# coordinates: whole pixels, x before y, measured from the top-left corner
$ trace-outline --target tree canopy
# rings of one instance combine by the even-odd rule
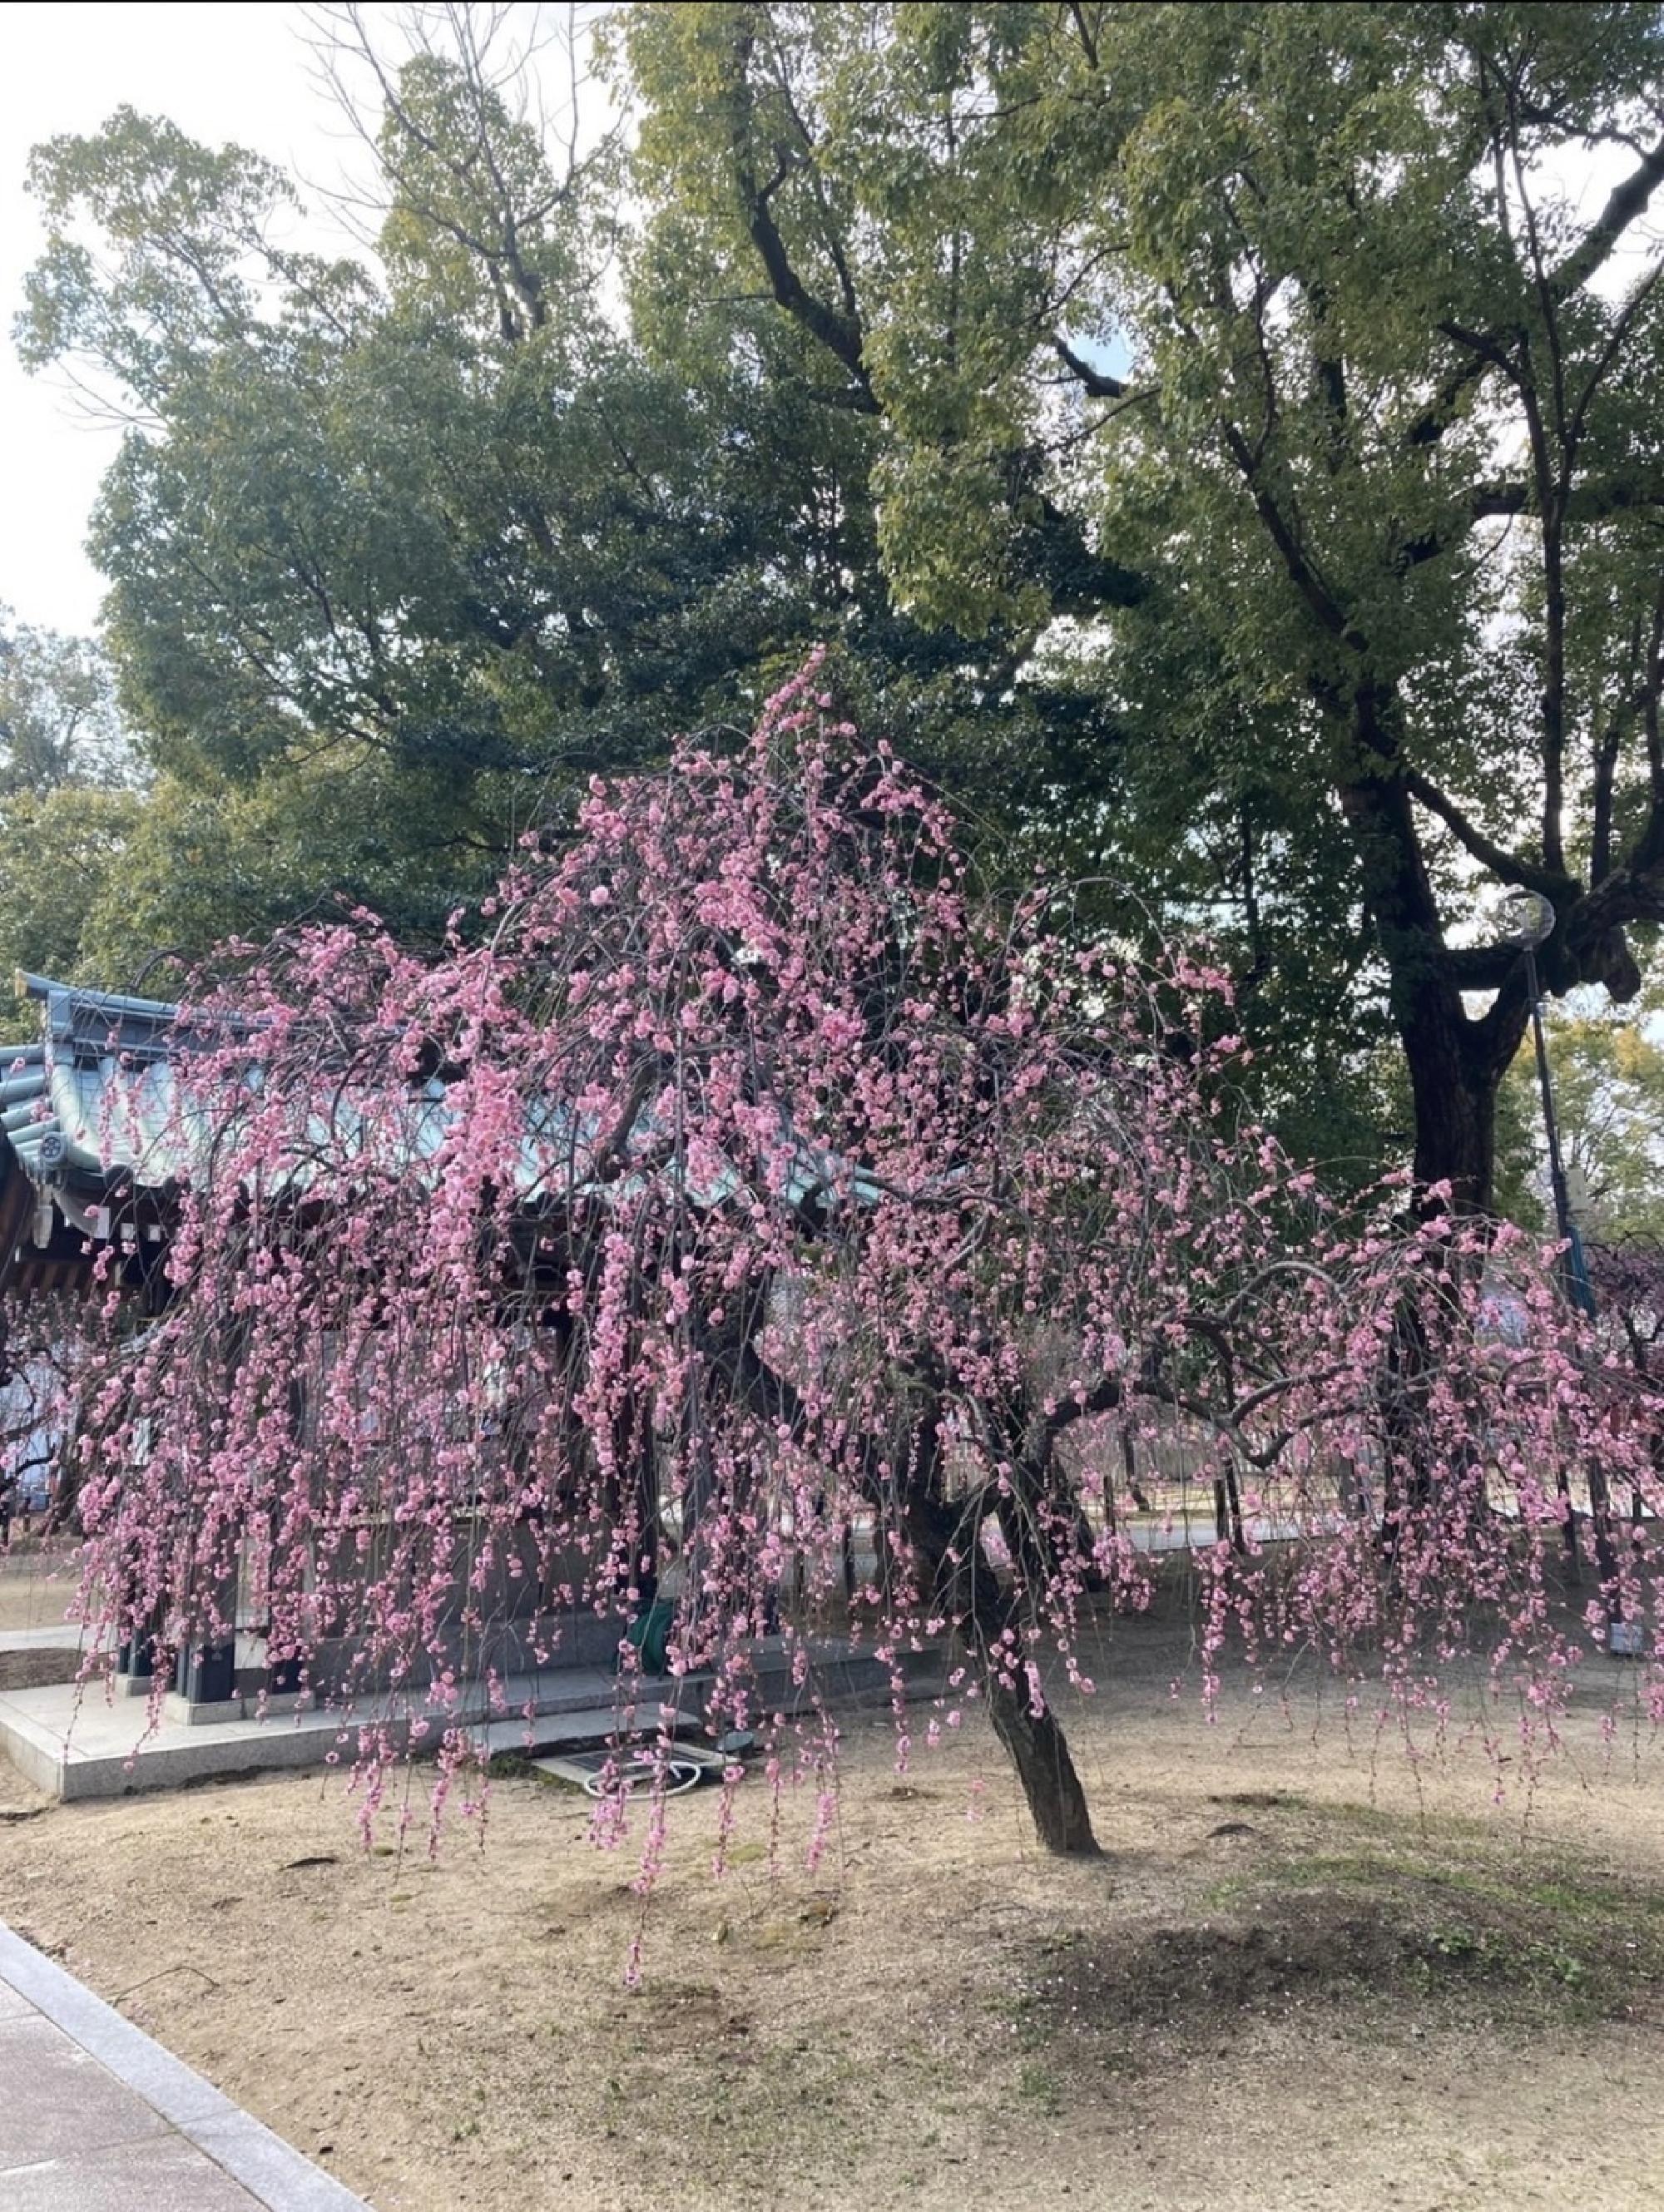
[[[111,674],[102,655],[88,642],[11,622],[0,609],[0,981],[19,969],[74,975],[95,960],[95,914],[106,902],[117,897],[126,855],[143,815],[137,763],[114,707]]]
[[[1558,1012],[1545,1030],[1559,1139],[1582,1232],[1587,1240],[1607,1246],[1664,1237],[1664,1162],[1660,1156],[1660,1132],[1664,1129],[1664,1052],[1656,1036],[1658,989],[1655,980],[1641,996],[1638,1020],[1616,1018],[1611,1009],[1576,1002]],[[1554,1216],[1541,1197],[1546,1150],[1535,1054],[1528,1042],[1506,1076],[1499,1103],[1511,1135],[1507,1193],[1514,1218],[1532,1227],[1548,1228]]]
[[[145,921],[202,951],[228,927],[262,927],[328,892],[370,899],[435,938],[456,898],[484,887],[526,827],[558,812],[593,769],[653,755],[675,728],[755,712],[768,671],[841,629],[873,576],[862,424],[806,420],[742,362],[700,380],[647,356],[608,309],[618,244],[611,142],[563,148],[519,112],[517,63],[500,64],[467,9],[452,13],[452,40],[390,58],[364,42],[354,10],[337,10],[332,58],[369,66],[375,223],[364,249],[327,258],[277,243],[296,211],[294,183],[253,154],[195,146],[167,122],[122,111],[97,136],[37,148],[30,175],[51,233],[18,328],[26,362],[75,361],[117,393],[133,421],[95,518],[94,554],[112,581],[107,625],[130,716],[174,795],[147,842]],[[191,880],[205,851],[208,901]]]
[[[1085,626],[1069,654],[1078,685],[1129,712],[1127,741],[1107,744],[1092,827],[1114,854],[1165,842],[1235,914],[1251,968],[1297,992],[1377,969],[1412,1079],[1418,1172],[1488,1195],[1494,1094],[1526,1016],[1518,956],[1464,941],[1475,874],[1544,891],[1558,915],[1544,964],[1554,989],[1592,978],[1627,996],[1637,976],[1624,932],[1664,912],[1664,778],[1659,750],[1660,258],[1642,222],[1664,170],[1659,10],[1650,6],[709,6],[628,11],[622,47],[644,100],[642,168],[657,196],[655,280],[691,290],[758,282],[820,350],[839,403],[881,420],[882,551],[902,603],[972,630],[1000,617],[1054,638],[1059,617]],[[1048,573],[1029,557],[1036,535],[1090,556]],[[1278,912],[1292,910],[1309,968],[1293,975]]]

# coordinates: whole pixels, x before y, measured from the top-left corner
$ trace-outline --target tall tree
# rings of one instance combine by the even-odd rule
[[[1496,1093],[1527,1018],[1519,956],[1463,940],[1477,872],[1546,894],[1557,922],[1540,963],[1555,992],[1592,980],[1623,998],[1638,981],[1626,931],[1664,916],[1664,789],[1661,255],[1643,222],[1664,172],[1663,15],[1656,6],[706,5],[629,10],[621,49],[644,101],[640,175],[658,200],[661,278],[766,292],[820,354],[823,402],[881,422],[882,547],[904,602],[971,633],[998,620],[1055,641],[1060,614],[1082,623],[1078,677],[1144,714],[1139,757],[1104,764],[1133,836],[1214,850],[1227,823],[1239,847],[1220,884],[1248,933],[1276,890],[1300,905],[1308,943],[1325,933],[1376,957],[1413,1096],[1415,1170],[1479,1206],[1491,1192]],[[1170,695],[1132,697],[1155,628],[1186,636],[1219,678],[1228,712],[1197,716]],[[1048,574],[1032,552],[1071,526],[1095,559]],[[1266,970],[1286,968],[1289,946],[1265,938]]]
[[[87,362],[133,415],[95,520],[94,554],[112,580],[109,634],[130,714],[178,801],[152,828],[149,911],[164,936],[197,937],[189,858],[247,828],[224,870],[221,926],[258,927],[330,890],[388,902],[413,925],[438,927],[458,897],[489,881],[519,836],[594,769],[660,748],[672,727],[750,710],[767,665],[841,623],[856,576],[874,574],[860,425],[798,419],[734,367],[696,389],[675,367],[652,367],[609,319],[605,286],[616,249],[606,137],[586,149],[537,128],[513,99],[518,58],[496,53],[482,10],[440,10],[451,33],[386,60],[364,42],[354,10],[335,11],[333,61],[370,70],[377,218],[372,250],[330,259],[276,242],[296,210],[292,181],[252,154],[196,146],[169,125],[122,111],[97,135],[37,148],[30,173],[50,229],[18,331],[27,361]]]
[[[87,363],[136,418],[99,513],[94,550],[113,580],[110,632],[132,716],[170,787],[134,858],[135,896],[107,928],[200,948],[205,922],[254,932],[333,891],[430,931],[531,823],[560,809],[595,769],[653,756],[675,727],[747,721],[773,673],[826,641],[868,720],[991,822],[1024,821],[1057,857],[1056,801],[1099,705],[1073,694],[1049,727],[1017,678],[1029,643],[1023,624],[981,623],[974,640],[898,611],[881,567],[871,474],[883,425],[829,386],[817,342],[753,285],[690,313],[649,270],[667,256],[716,281],[696,226],[636,239],[616,213],[614,150],[605,128],[536,106],[537,58],[512,44],[512,10],[435,8],[407,11],[408,44],[391,53],[360,9],[315,9],[326,70],[367,147],[373,180],[349,210],[360,249],[332,261],[276,243],[297,211],[293,181],[246,153],[195,146],[167,123],[122,112],[99,134],[38,149],[32,173],[51,234],[19,331],[27,360]],[[1035,532],[1030,556],[1046,575],[1098,571],[1077,528]],[[640,266],[626,330],[614,274]]]
[[[131,753],[115,708],[109,669],[101,653],[90,641],[17,623],[0,607],[0,798],[27,790],[42,794],[68,784],[108,787],[125,780],[131,769]]]
[[[110,672],[100,651],[89,641],[15,623],[0,609],[0,989],[18,968],[75,975],[98,963],[93,951],[94,916],[117,880],[143,810],[135,762],[114,704]]]

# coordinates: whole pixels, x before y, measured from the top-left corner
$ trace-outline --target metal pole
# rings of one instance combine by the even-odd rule
[[[1558,1231],[1564,1247],[1559,1263],[1564,1284],[1570,1304],[1594,1318],[1594,1301],[1579,1237],[1573,1224],[1553,1103],[1544,1017],[1533,946],[1524,946],[1536,1055],[1548,1148],[1551,1179]],[[1609,1497],[1604,1470],[1591,1464],[1588,1474],[1592,1525],[1598,1571],[1608,1594],[1609,1644],[1616,1650],[1623,1615],[1617,1593],[1618,1566],[1611,1536]],[[1567,1544],[1575,1564],[1576,1554],[1575,1519],[1568,1498]]]
[[[1525,954],[1535,1048],[1549,1157],[1552,1188],[1558,1236],[1567,1249],[1561,1261],[1571,1303],[1580,1307],[1584,1304],[1566,1262],[1571,1249],[1574,1233],[1570,1218],[1569,1193],[1564,1169],[1553,1103],[1543,1012],[1533,948],[1526,946]]]

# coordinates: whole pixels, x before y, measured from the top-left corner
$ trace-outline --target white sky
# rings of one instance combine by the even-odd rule
[[[6,8],[0,75],[0,597],[24,622],[80,633],[94,629],[103,587],[82,547],[100,478],[113,457],[119,430],[88,419],[55,372],[31,378],[19,367],[9,336],[26,272],[40,250],[42,230],[22,185],[29,146],[56,133],[91,133],[121,104],[169,118],[191,137],[215,145],[235,140],[304,177],[333,183],[349,157],[342,123],[313,84],[300,7],[289,4],[30,4]]]

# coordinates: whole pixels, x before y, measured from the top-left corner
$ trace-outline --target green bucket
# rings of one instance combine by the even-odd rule
[[[625,1640],[639,1652],[641,1673],[653,1677],[665,1674],[668,1662],[668,1644],[676,1609],[673,1600],[658,1599],[629,1626]]]

